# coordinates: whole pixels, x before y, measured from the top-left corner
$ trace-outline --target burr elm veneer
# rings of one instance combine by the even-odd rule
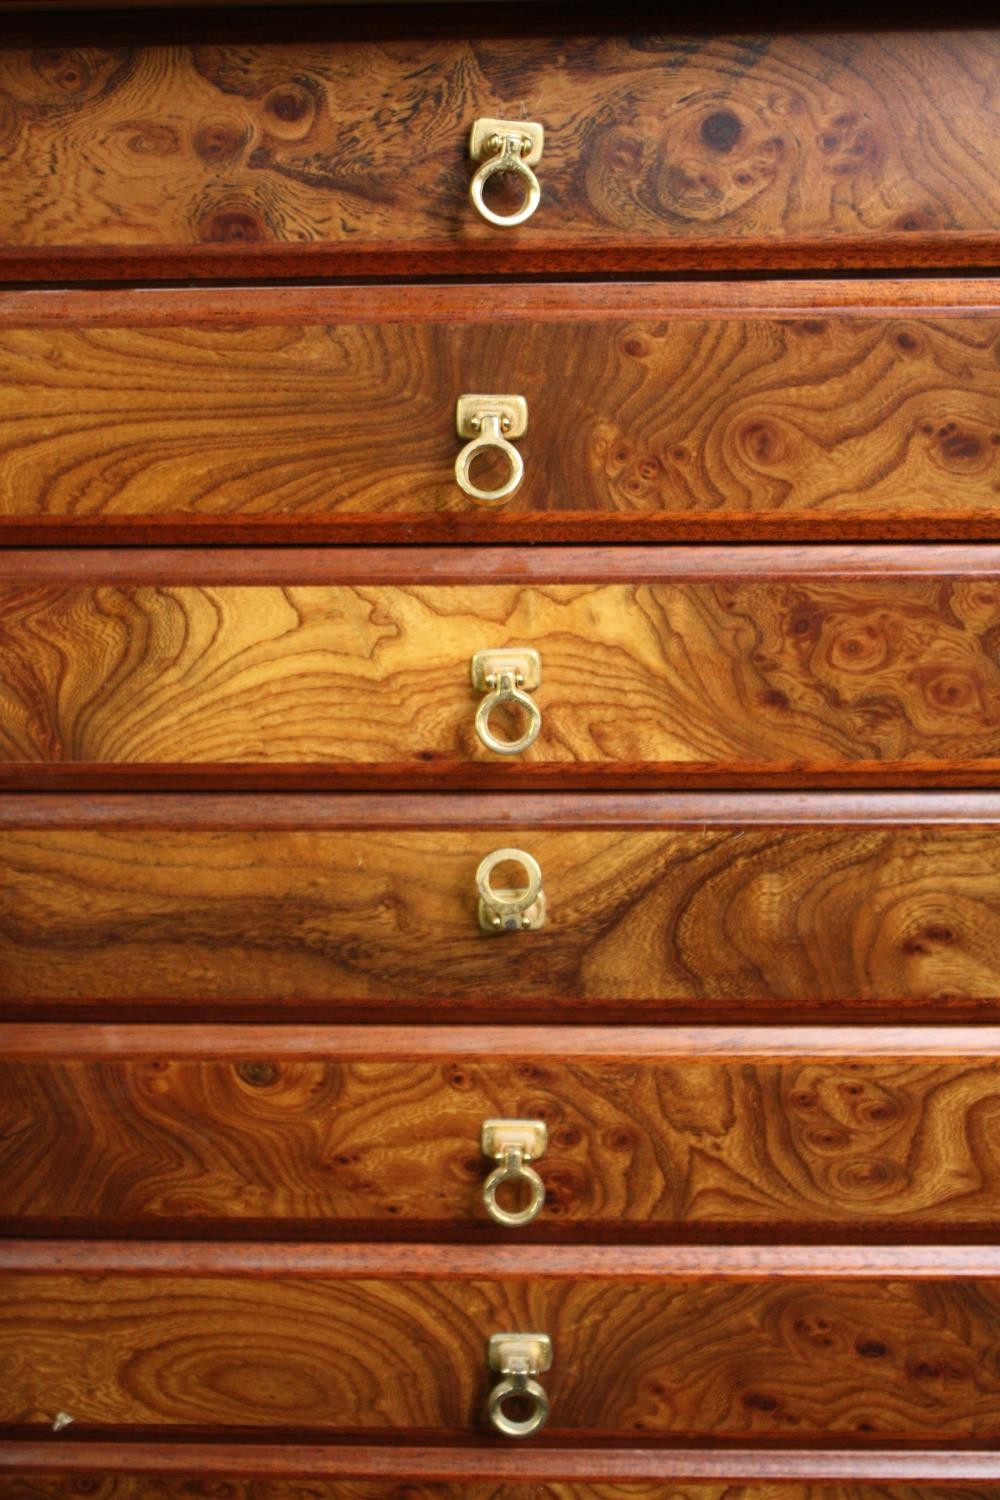
[[[279,1500],[985,1500],[1000,1493],[1000,294],[1000,34],[995,15],[657,15],[524,5],[23,11],[0,0],[0,1349],[0,1497]]]

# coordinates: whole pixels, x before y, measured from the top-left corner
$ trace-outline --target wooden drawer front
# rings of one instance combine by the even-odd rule
[[[996,1441],[1000,1387],[997,1359],[1000,1257],[995,1250],[686,1250],[475,1247],[64,1245],[41,1241],[0,1250],[4,1266],[0,1348],[7,1374],[0,1400],[0,1419],[16,1431],[48,1430],[59,1411],[72,1417],[77,1431],[195,1432],[252,1429],[286,1434],[439,1435],[453,1439],[488,1430],[486,1341],[493,1332],[539,1330],[552,1338],[554,1364],[542,1378],[552,1404],[547,1436],[748,1440],[865,1441],[870,1444]]]
[[[297,22],[294,43],[284,21],[208,21],[169,14],[159,33],[146,17],[124,19],[95,46],[92,28],[74,19],[23,20],[0,59],[6,159],[0,191],[1,271],[8,278],[473,271],[623,269],[716,265],[988,264],[1000,219],[1000,181],[991,88],[1000,60],[996,30],[774,35],[503,36],[504,23],[466,12],[415,28],[361,17]],[[539,121],[545,127],[541,207],[521,229],[494,228],[470,205],[469,131],[479,117]]]
[[[23,293],[0,295],[0,537],[34,543],[52,540],[590,540],[996,536],[1000,462],[1000,282],[848,282],[818,284],[431,288]],[[456,481],[455,400],[476,391],[518,393],[528,402],[528,430],[516,445],[526,464],[522,484],[502,505],[482,507]]]
[[[389,1028],[328,1029],[81,1027],[0,1027],[0,1170],[7,1232],[188,1236],[263,1233],[316,1236],[495,1234],[500,1238],[741,1239],[865,1236],[993,1239],[1000,1212],[1000,1032],[994,1031],[641,1031],[479,1030],[424,1028],[413,1036]],[[496,1229],[483,1206],[483,1180],[496,1163],[480,1155],[481,1123],[495,1117],[543,1119],[550,1138],[536,1166],[546,1187],[545,1205],[531,1226]]]
[[[995,794],[956,796],[651,796],[538,798],[438,797],[7,798],[0,807],[0,970],[6,1015],[271,1018],[552,1020],[751,1019],[994,1018],[1000,985],[1000,798]],[[521,849],[539,862],[548,914],[539,930],[493,936],[479,927],[475,875],[482,858],[506,846]]]
[[[5,648],[0,697],[0,758],[5,785],[206,786],[553,785],[783,785],[996,783],[1000,763],[1000,547],[882,549],[700,549],[387,552],[184,552],[8,553],[0,563],[0,620]],[[469,662],[478,649],[536,647],[541,657],[541,733],[519,756],[499,755],[478,739]],[[492,722],[505,739],[524,727]]]

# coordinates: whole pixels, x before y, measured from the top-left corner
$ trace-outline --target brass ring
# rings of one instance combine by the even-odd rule
[[[458,484],[468,496],[483,504],[498,504],[514,493],[523,479],[524,463],[521,454],[503,435],[500,428],[500,418],[488,413],[484,420],[484,432],[465,446],[456,458],[455,473]],[[495,448],[502,451],[510,465],[510,473],[506,481],[494,490],[485,490],[475,484],[471,477],[471,465],[478,454]]]
[[[542,877],[539,864],[532,856],[524,851],[508,847],[493,851],[481,861],[476,874],[476,884],[480,897],[501,916],[521,914],[535,902],[539,895]],[[489,878],[495,868],[505,861],[521,864],[527,875],[528,883],[524,890],[513,893],[498,893],[491,887]]]
[[[522,753],[534,743],[539,733],[542,719],[541,712],[531,696],[514,685],[510,674],[505,674],[501,679],[501,685],[482,700],[476,712],[475,727],[482,744],[489,750],[497,754],[510,756]],[[495,708],[506,703],[516,703],[528,714],[528,726],[522,735],[514,740],[503,740],[494,735],[489,726],[489,719]]]
[[[532,1435],[543,1427],[549,1414],[549,1399],[543,1387],[536,1379],[520,1375],[505,1377],[492,1388],[489,1399],[489,1413],[491,1421],[498,1431],[507,1437],[522,1438]],[[511,1419],[502,1411],[502,1405],[505,1400],[514,1395],[531,1397],[536,1405],[530,1417],[522,1420]]]
[[[482,217],[497,227],[514,227],[526,221],[537,209],[541,196],[541,189],[537,178],[532,170],[522,158],[520,139],[514,135],[504,135],[502,152],[486,159],[473,176],[470,186],[470,194],[474,205]],[[507,215],[498,214],[487,206],[484,197],[485,186],[492,176],[501,172],[514,172],[524,178],[525,198],[520,208]]]
[[[505,1153],[502,1163],[491,1173],[484,1183],[483,1194],[488,1213],[495,1222],[505,1227],[514,1228],[528,1224],[536,1218],[545,1202],[545,1186],[538,1172],[524,1161],[519,1151]],[[507,1181],[526,1181],[531,1187],[531,1200],[524,1209],[516,1211],[505,1210],[498,1202],[496,1195],[499,1188]]]

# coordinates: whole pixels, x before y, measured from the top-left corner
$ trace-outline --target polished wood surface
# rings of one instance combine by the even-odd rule
[[[999,1375],[993,1357],[1000,1290],[996,1251],[924,1251],[919,1275],[907,1271],[917,1252],[840,1252],[842,1271],[826,1252],[678,1250],[658,1269],[648,1250],[564,1251],[557,1276],[545,1275],[557,1252],[506,1246],[433,1252],[442,1269],[428,1271],[421,1247],[327,1247],[303,1257],[295,1246],[211,1248],[215,1271],[203,1275],[155,1245],[156,1274],[142,1272],[143,1246],[123,1247],[133,1270],[116,1269],[113,1247],[39,1245],[30,1272],[16,1269],[27,1253],[0,1249],[5,1294],[0,1307],[0,1349],[9,1373],[0,1401],[0,1416],[16,1434],[48,1430],[61,1411],[83,1432],[193,1433],[231,1429],[283,1434],[437,1434],[455,1439],[485,1430],[485,1338],[499,1328],[538,1327],[552,1335],[556,1360],[545,1382],[553,1403],[548,1438],[597,1435],[637,1441],[652,1437],[865,1443],[990,1441],[995,1438]],[[629,1263],[645,1259],[645,1274],[632,1276]],[[89,1260],[100,1275],[73,1272]]]
[[[560,1282],[590,1277],[613,1283],[703,1282],[765,1280],[801,1282],[818,1278],[863,1283],[898,1276],[913,1282],[996,1280],[1000,1274],[1000,1253],[995,1245],[845,1245],[627,1246],[521,1244],[508,1239],[496,1244],[402,1244],[354,1241],[344,1244],[139,1240],[45,1240],[0,1238],[0,1272],[30,1279],[54,1274],[87,1280],[104,1272],[123,1276],[228,1278],[249,1276],[265,1280],[290,1276],[307,1281],[374,1279],[386,1282],[438,1277],[475,1282],[494,1275],[509,1283]]]
[[[478,8],[448,11],[434,32],[378,22],[378,10],[362,8],[354,25],[326,24],[326,39],[254,42],[249,28],[201,36],[198,19],[180,13],[160,38],[140,14],[95,39],[75,19],[25,18],[0,60],[6,158],[0,186],[1,268],[7,278],[386,273],[435,274],[457,270],[633,270],[685,266],[989,264],[1000,206],[991,87],[999,59],[995,30],[707,34],[703,31],[565,37],[565,16],[499,26]],[[521,230],[497,230],[478,219],[468,200],[467,136],[480,115],[540,119],[546,127],[541,209]]]
[[[13,1233],[370,1235],[498,1234],[482,1206],[481,1183],[493,1164],[479,1155],[479,1125],[490,1116],[542,1117],[549,1126],[549,1148],[537,1165],[548,1189],[542,1216],[515,1238],[790,1238],[832,1236],[991,1238],[1000,1212],[1000,1031],[731,1031],[606,1031],[421,1029],[413,1039],[399,1029],[76,1027],[0,1026],[0,1164],[6,1228]]]
[[[669,1500],[983,1500],[1000,1492],[1000,1482],[943,1480],[939,1483],[804,1483],[749,1479],[747,1483],[670,1481]],[[191,1478],[141,1475],[99,1478],[85,1472],[0,1477],[1,1500],[57,1500],[82,1493],[100,1500],[201,1500],[205,1484],[193,1455]],[[386,1481],[290,1479],[284,1477],[232,1481],[227,1475],[224,1500],[386,1500]],[[539,1490],[537,1483],[499,1480],[476,1482],[413,1482],[404,1459],[392,1493],[413,1500],[538,1500]],[[664,1493],[663,1482],[614,1481],[602,1483],[545,1482],[544,1500],[660,1500]]]
[[[602,797],[426,798],[8,798],[0,807],[0,966],[6,1016],[41,1015],[332,1019],[702,1021],[995,1018],[1000,945],[997,798],[988,794],[946,798],[861,794],[848,798],[633,797],[606,806]],[[497,938],[481,932],[476,919],[475,870],[486,853],[513,844],[540,860],[549,913],[542,930]]]
[[[951,544],[936,546],[909,545],[630,547],[403,547],[374,550],[369,547],[309,548],[41,548],[13,547],[0,550],[0,584],[178,585],[363,585],[371,582],[373,559],[377,559],[378,578],[388,583],[467,586],[472,573],[482,583],[555,583],[645,582],[703,582],[717,577],[738,580],[765,575],[776,580],[834,580],[849,576],[867,580],[898,579],[990,580],[1000,573],[1000,546]]]
[[[513,823],[511,803],[504,793],[456,794],[287,794],[84,794],[30,793],[0,796],[0,830],[179,831],[275,832],[363,830],[375,826],[398,829],[474,829]],[[739,792],[609,793],[582,795],[573,792],[520,795],[515,803],[518,828],[643,829],[716,823],[751,828],[781,826],[893,828],[904,826],[991,828],[1000,823],[1000,795],[986,791],[882,792],[840,790],[835,792],[758,792],[751,798]]]
[[[898,549],[885,549],[885,576],[878,555],[803,548],[787,555],[759,548],[755,555],[651,549],[647,555],[550,552],[551,583],[541,557],[520,566],[514,558],[502,583],[487,578],[505,559],[480,561],[477,552],[451,554],[444,567],[468,570],[465,584],[382,582],[399,564],[366,554],[269,555],[265,564],[283,583],[253,582],[253,553],[213,560],[197,553],[51,554],[58,584],[44,554],[8,555],[0,602],[6,664],[0,690],[0,753],[6,786],[22,789],[56,776],[64,786],[116,771],[135,787],[182,768],[193,786],[206,773],[268,776],[271,784],[343,784],[532,785],[540,775],[557,784],[568,769],[580,785],[753,784],[760,775],[777,784],[995,782],[1000,772],[1000,548]],[[478,741],[468,662],[476,649],[530,644],[542,654],[541,732],[534,746],[516,758],[499,758]],[[226,577],[233,569],[240,582],[185,582],[185,574]],[[368,572],[365,584],[339,582],[358,565]]]
[[[192,1493],[169,1486],[211,1483],[232,1483],[238,1500],[283,1500],[288,1492],[279,1488],[275,1495],[266,1485],[308,1480],[308,1496],[353,1493],[349,1490],[328,1491],[328,1484],[382,1484],[405,1483],[407,1495],[481,1500],[500,1484],[502,1500],[537,1500],[540,1486],[560,1499],[662,1500],[665,1483],[673,1500],[947,1500],[977,1500],[1000,1485],[1000,1455],[982,1450],[777,1449],[772,1447],[670,1448],[557,1446],[551,1444],[448,1446],[321,1444],[274,1445],[221,1443],[75,1441],[64,1432],[53,1442],[42,1438],[0,1443],[0,1494],[18,1495],[15,1485],[27,1475],[37,1484],[63,1485],[40,1494],[89,1493],[100,1478],[126,1485],[134,1474],[156,1496]]]
[[[1000,474],[1000,297],[997,282],[966,288],[912,280],[889,292],[872,281],[805,296],[801,286],[763,286],[755,309],[744,285],[607,286],[366,288],[284,291],[108,293],[121,322],[95,293],[9,293],[0,300],[0,373],[7,395],[0,418],[0,537],[23,541],[303,539],[464,540],[706,538],[996,535]],[[454,481],[456,395],[467,390],[517,391],[528,401],[524,483],[502,507],[482,509]]]

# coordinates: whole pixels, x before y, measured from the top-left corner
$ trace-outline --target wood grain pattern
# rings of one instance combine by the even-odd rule
[[[413,1482],[402,1462],[397,1484],[388,1492],[384,1481],[264,1479],[225,1481],[224,1500],[388,1500],[497,1500],[584,1500],[664,1500],[664,1482],[545,1483],[543,1491],[536,1483],[498,1481],[481,1483]],[[669,1500],[980,1500],[998,1493],[998,1482],[899,1484],[760,1482],[752,1479],[745,1483],[707,1483],[670,1481]],[[98,1500],[203,1500],[206,1482],[196,1469],[189,1478],[139,1476],[95,1477],[88,1473],[22,1476],[0,1474],[1,1500],[48,1500],[84,1494]],[[217,1483],[209,1493],[219,1494]]]
[[[751,797],[739,792],[612,792],[586,796],[575,792],[524,794],[513,804],[503,792],[446,795],[437,793],[297,794],[90,794],[28,793],[0,796],[0,829],[7,830],[279,832],[366,830],[375,824],[385,829],[479,829],[513,824],[522,829],[618,830],[718,824],[756,829],[780,826],[892,828],[908,825],[985,829],[1000,826],[1000,794],[987,791],[898,792],[840,791],[757,792]]]
[[[901,1272],[889,1278],[855,1281],[805,1275],[782,1280],[576,1278],[393,1279],[161,1275],[6,1274],[0,1314],[0,1354],[6,1373],[0,1415],[16,1434],[49,1429],[57,1411],[67,1412],[81,1432],[193,1433],[206,1430],[463,1437],[485,1429],[485,1338],[496,1328],[542,1327],[552,1335],[556,1360],[546,1383],[553,1405],[548,1432],[552,1441],[593,1433],[622,1440],[714,1438],[885,1443],[995,1442],[1000,1381],[995,1362],[1000,1280],[915,1280]]]
[[[981,1494],[993,1494],[1000,1477],[1000,1455],[981,1450],[777,1449],[773,1447],[663,1448],[530,1445],[393,1445],[220,1443],[75,1441],[64,1432],[55,1442],[40,1438],[0,1443],[0,1485],[25,1478],[81,1486],[71,1493],[89,1493],[99,1476],[140,1476],[150,1484],[177,1482],[196,1472],[200,1483],[311,1481],[310,1495],[326,1496],[328,1481],[406,1483],[406,1494],[425,1495],[425,1486],[446,1485],[445,1495],[479,1499],[482,1484],[504,1484],[519,1500],[544,1496],[663,1497],[666,1482],[673,1500],[763,1500],[939,1500],[977,1500]],[[268,1489],[249,1489],[253,1500],[272,1500]],[[403,1500],[400,1490],[392,1488],[393,1500]],[[696,1487],[678,1492],[677,1483]]]
[[[397,1034],[252,1029],[64,1028],[55,1039],[0,1026],[0,1168],[7,1232],[190,1235],[263,1232],[313,1236],[495,1234],[480,1194],[490,1164],[478,1154],[480,1124],[494,1115],[545,1118],[550,1146],[538,1165],[548,1189],[543,1214],[515,1239],[572,1236],[657,1239],[833,1236],[992,1238],[1000,1208],[1000,1040],[996,1031],[922,1034],[877,1040],[878,1058],[866,1054],[866,1033],[784,1033],[778,1047],[767,1033],[598,1032],[594,1048],[574,1031],[540,1039],[534,1027],[505,1033],[499,1062],[496,1035],[421,1028],[422,1061],[406,1059],[412,1045]]]
[[[640,318],[592,321],[593,287],[547,319],[547,288],[444,288],[425,301],[431,322],[395,321],[401,297],[391,290],[384,316],[377,290],[363,322],[340,321],[345,293],[314,290],[295,313],[274,289],[257,291],[223,314],[207,292],[181,294],[191,324],[170,323],[179,293],[128,302],[132,318],[115,327],[86,294],[69,293],[66,321],[30,326],[36,293],[21,314],[16,294],[0,324],[0,375],[7,393],[0,421],[0,536],[27,541],[157,538],[206,541],[239,538],[380,540],[697,537],[819,537],[1000,534],[1000,318],[994,309],[935,317],[923,309],[924,288],[914,281],[903,292],[912,304],[890,320],[858,307],[856,291],[830,316],[796,316],[793,306],[763,317],[692,316],[677,293],[638,297]],[[465,497],[454,480],[454,401],[461,390],[517,390],[529,403],[525,482],[500,510],[484,510]],[[510,301],[515,315],[495,322],[492,308]]]
[[[124,802],[130,816],[116,824],[118,806],[75,809],[73,799],[5,804],[0,949],[3,1003],[8,1016],[127,1015],[268,1018],[550,1020],[769,1020],[877,1018],[992,1019],[996,1013],[1000,917],[995,878],[1000,837],[993,798],[959,799],[959,823],[936,822],[932,796],[924,824],[907,798],[894,816],[893,797],[854,802],[851,822],[838,827],[821,800],[815,826],[799,805],[784,825],[777,797],[754,819],[752,800],[735,798],[717,815],[695,803],[702,820],[670,822],[671,798],[622,814],[627,826],[588,825],[587,799],[566,798],[557,809],[522,798],[493,823],[477,798],[457,799],[467,818],[454,820],[447,800],[428,798],[396,816],[380,800],[346,799],[345,826],[297,826],[292,808],[230,797],[222,821],[209,808],[201,828],[198,799]],[[486,852],[513,843],[539,859],[549,904],[546,927],[510,939],[485,936],[476,922],[475,869]]]
[[[46,563],[27,556],[19,581],[0,588],[5,669],[0,687],[0,753],[6,785],[24,789],[55,772],[65,784],[85,785],[94,772],[119,769],[133,787],[183,766],[190,782],[222,768],[295,786],[303,776],[356,785],[415,778],[449,785],[528,784],[572,770],[578,785],[749,783],[764,774],[775,784],[941,780],[1000,776],[1000,559],[985,549],[970,575],[950,576],[948,558],[929,549],[914,577],[859,576],[854,559],[823,569],[804,551],[760,576],[746,557],[728,558],[717,574],[704,556],[693,571],[684,552],[658,554],[648,582],[619,560],[624,582],[547,584],[527,569],[522,584],[406,585],[379,582],[380,560],[366,557],[367,585],[329,583],[294,584],[298,559],[268,561],[288,584],[174,584],[169,560],[156,584],[100,584],[101,559],[74,558],[75,581],[43,584]],[[473,650],[528,643],[542,654],[541,734],[527,753],[507,761],[481,746],[473,726],[478,699],[467,678]],[[476,553],[452,561],[476,578]],[[148,561],[124,560],[124,570],[155,567]]]
[[[87,1279],[106,1274],[159,1278],[192,1277],[227,1280],[248,1277],[260,1280],[409,1282],[425,1278],[477,1283],[494,1277],[511,1284],[533,1285],[541,1281],[577,1283],[584,1277],[620,1285],[681,1283],[834,1281],[866,1283],[902,1278],[914,1283],[997,1281],[1000,1276],[1000,1253],[995,1245],[767,1245],[676,1246],[523,1244],[507,1239],[496,1244],[359,1242],[339,1244],[292,1242],[129,1240],[48,1239],[0,1239],[0,1273],[34,1278],[56,1275]]]
[[[398,547],[374,552],[370,547],[284,548],[14,548],[0,549],[0,582],[5,584],[176,585],[358,585],[371,583],[373,558],[377,558],[378,579],[394,584],[468,585],[470,578],[483,583],[541,583],[704,582],[720,577],[739,581],[765,574],[777,580],[836,580],[846,576],[870,580],[888,578],[988,581],[1000,573],[1000,545],[950,544],[939,546],[904,545],[633,547]]]
[[[989,264],[1000,211],[1000,175],[995,165],[997,34],[995,30],[736,34],[560,35],[545,18],[519,36],[474,15],[448,16],[436,36],[386,28],[374,43],[368,28],[307,42],[199,41],[191,23],[166,45],[151,40],[140,17],[119,25],[115,39],[73,41],[73,24],[34,26],[34,46],[10,46],[0,59],[5,159],[0,192],[5,277],[408,272],[640,269],[706,265]],[[479,115],[541,119],[546,126],[542,206],[532,222],[514,232],[476,222],[468,197],[467,134]]]

